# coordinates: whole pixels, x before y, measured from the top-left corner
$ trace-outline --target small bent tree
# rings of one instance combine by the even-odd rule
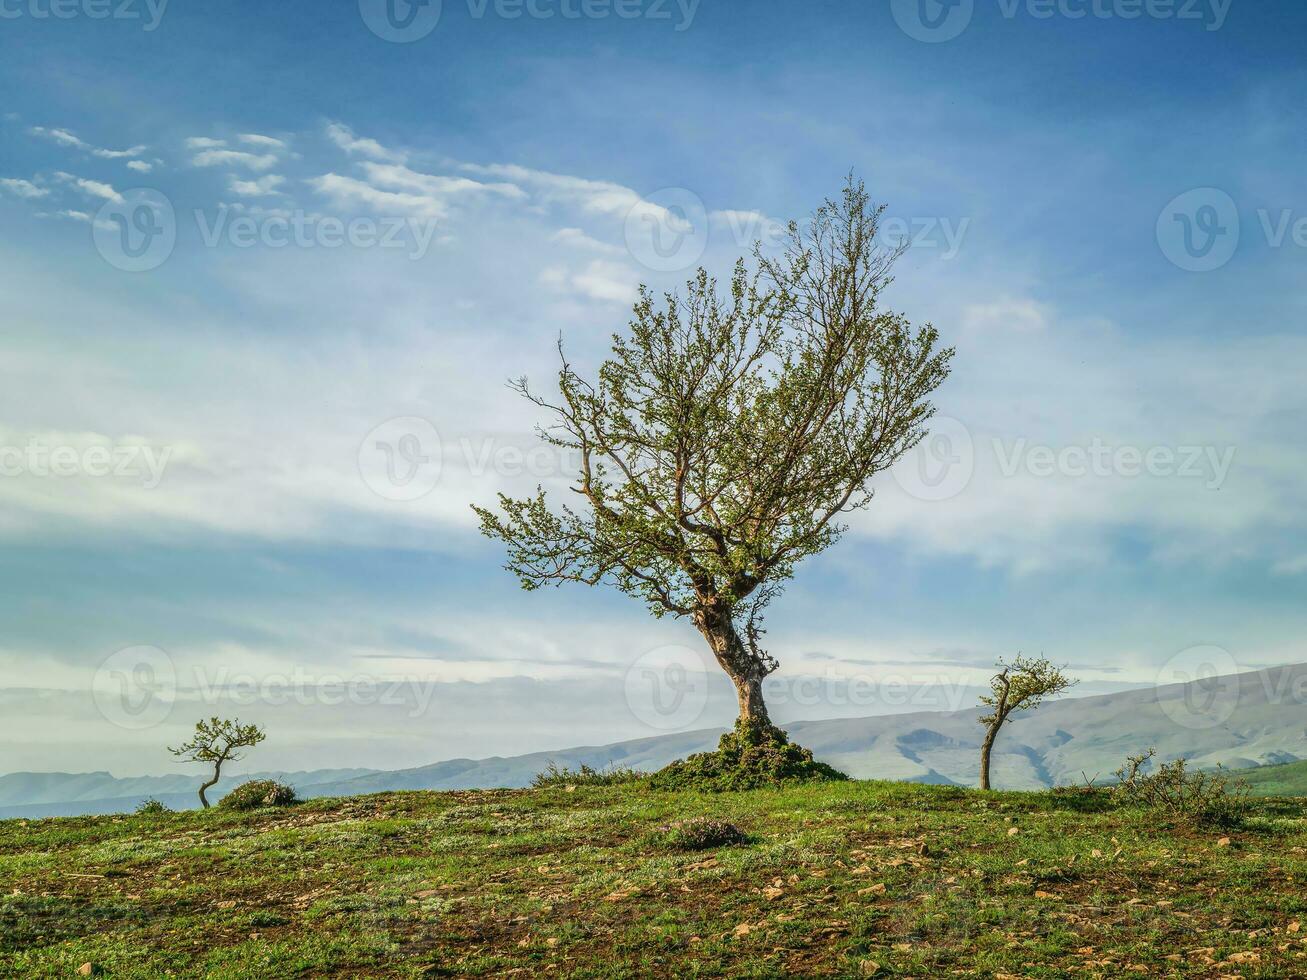
[[[1013,712],[1036,708],[1044,699],[1062,693],[1079,682],[1063,673],[1064,668],[1056,667],[1046,658],[1028,658],[1018,655],[1010,665],[999,660],[1000,672],[993,676],[990,681],[991,693],[980,698],[981,703],[992,708],[992,712],[979,718],[986,731],[981,749],[980,772],[980,789],[990,790],[990,764],[992,748],[1002,726]]]
[[[627,333],[613,336],[612,352],[592,382],[583,378],[560,352],[559,401],[544,399],[520,379],[509,386],[552,415],[540,436],[578,459],[573,502],[554,505],[542,489],[524,500],[500,495],[498,510],[476,507],[483,533],[507,545],[509,568],[528,590],[566,581],[609,585],[647,604],[654,616],[684,617],[693,623],[738,692],[739,729],[773,736],[761,683],[779,664],[761,645],[761,612],[804,558],[827,549],[844,531],[839,517],[871,502],[870,481],[918,443],[934,410],[927,398],[947,376],[953,351],[937,347],[937,331],[928,325],[915,330],[902,315],[878,309],[877,300],[900,249],[883,250],[876,242],[882,207],[871,205],[862,183],[850,179],[839,201],[827,201],[804,228],[791,222],[786,246],[772,259],[757,253],[758,268],[751,276],[738,261],[726,296],[701,268],[683,296],[668,293],[662,305],[642,286]]]
[[[193,738],[177,747],[168,750],[185,761],[213,764],[213,776],[199,787],[199,797],[204,809],[208,809],[210,805],[205,792],[218,783],[221,777],[222,766],[228,761],[239,761],[243,756],[238,750],[260,744],[267,736],[257,724],[242,725],[238,719],[230,720],[214,717],[209,720],[197,722]]]

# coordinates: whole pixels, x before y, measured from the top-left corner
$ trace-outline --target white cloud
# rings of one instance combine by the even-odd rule
[[[75,187],[87,195],[119,203],[122,199],[122,195],[107,183],[79,177],[59,170],[55,176],[61,180]]]
[[[380,189],[365,181],[333,173],[310,179],[306,182],[320,194],[326,197],[339,207],[365,207],[385,215],[408,215],[428,219],[442,219],[449,213],[446,204],[442,199],[428,195],[393,192]]]
[[[226,140],[206,137],[190,137],[184,142],[187,148],[193,150],[215,149],[228,146]]]
[[[280,139],[259,134],[248,133],[250,134],[240,134],[238,138],[244,144],[265,147],[271,149],[285,149],[287,146],[286,142]]]
[[[104,159],[118,159],[138,157],[149,148],[141,144],[124,150],[114,150],[97,147],[87,143],[69,131],[63,129],[35,126],[29,131],[34,135],[50,140],[60,145],[78,149]]]
[[[39,187],[27,180],[15,178],[0,178],[0,188],[18,197],[26,199],[35,199],[48,196],[49,190]]]
[[[581,229],[569,227],[561,229],[552,236],[551,241],[568,246],[613,255],[626,254],[626,250],[621,247],[600,241],[587,234]]]
[[[405,166],[366,161],[361,164],[367,180],[331,173],[310,180],[309,185],[341,207],[363,206],[388,215],[409,215],[429,219],[439,219],[447,216],[453,203],[458,200],[489,196],[518,200],[526,197],[521,189],[510,183],[484,183],[462,177],[451,177],[417,172]]]
[[[148,173],[152,171],[155,166],[151,163],[140,160],[132,160],[125,165],[131,170],[142,173]]]
[[[253,197],[264,196],[279,193],[277,189],[286,182],[283,176],[270,174],[263,177],[248,181],[239,179],[233,175],[229,177],[229,187],[232,193],[244,197]]]
[[[641,196],[634,190],[612,182],[599,181],[536,170],[513,164],[500,164],[482,165],[466,163],[461,165],[467,172],[500,177],[534,188],[546,203],[558,203],[580,207],[583,212],[604,214],[625,219],[632,209],[643,202]],[[649,204],[658,215],[664,215],[666,210]]]
[[[1048,313],[1044,306],[1029,299],[1009,299],[983,304],[974,304],[963,307],[961,324],[964,330],[988,332],[1003,330],[1022,332],[1037,331],[1046,329]]]
[[[326,128],[326,134],[331,142],[349,154],[364,156],[378,161],[403,163],[407,157],[403,152],[389,149],[372,139],[357,137],[349,127],[339,123],[330,123]]]
[[[541,272],[539,279],[542,284],[559,291],[570,292],[589,299],[612,303],[631,303],[636,296],[637,277],[629,267],[612,261],[595,259],[578,272],[573,272],[562,266],[550,266]]]
[[[1273,566],[1273,572],[1278,575],[1291,576],[1307,573],[1307,553],[1290,559],[1286,559],[1278,562]]]
[[[444,197],[468,193],[488,193],[514,199],[525,199],[527,195],[516,185],[509,183],[484,183],[465,178],[434,175],[416,172],[403,165],[364,162],[362,166],[371,183],[386,189],[409,190],[435,197]]]
[[[243,166],[255,171],[264,171],[277,164],[277,157],[272,154],[257,155],[241,151],[221,149],[209,149],[197,153],[192,159],[192,165],[199,167],[226,166]]]

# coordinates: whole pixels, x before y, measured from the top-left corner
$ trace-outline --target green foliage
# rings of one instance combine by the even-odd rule
[[[826,764],[814,760],[811,751],[789,741],[784,731],[773,726],[739,721],[733,730],[724,734],[716,751],[696,754],[674,762],[650,777],[651,788],[662,790],[699,790],[712,792],[746,790],[807,782],[842,781],[849,777]]]
[[[272,780],[253,780],[240,785],[235,788],[222,799],[219,805],[223,808],[244,811],[267,807],[285,807],[299,802],[295,792],[291,786]]]
[[[237,753],[237,749],[255,746],[266,739],[266,733],[256,724],[242,725],[238,719],[221,719],[215,717],[197,722],[192,738],[180,746],[169,748],[173,754],[188,761],[220,764],[229,761],[238,761],[242,756]]]
[[[139,815],[162,815],[175,812],[160,801],[154,798],[147,798],[139,803],[135,812]]]
[[[533,778],[532,783],[533,788],[545,788],[561,786],[606,786],[627,784],[641,781],[647,778],[648,774],[627,767],[609,766],[602,769],[596,769],[584,764],[575,769],[560,767],[555,762],[550,762],[547,767]]]
[[[1240,824],[1249,811],[1249,790],[1243,780],[1231,780],[1219,766],[1215,772],[1189,769],[1184,758],[1161,764],[1154,772],[1148,772],[1157,751],[1152,747],[1144,753],[1130,757],[1115,774],[1118,782],[1111,790],[1114,801],[1119,805],[1145,808],[1167,817],[1191,822],[1203,826],[1234,827]]]
[[[1064,692],[1079,682],[1064,673],[1064,668],[1055,666],[1046,657],[1030,658],[1019,655],[1009,664],[999,660],[1000,671],[991,680],[991,693],[980,697],[980,702],[994,710],[978,720],[987,727],[1001,724],[1013,713],[1038,707],[1045,699]]]
[[[551,417],[541,436],[580,462],[565,502],[552,501],[543,489],[522,500],[500,495],[497,508],[474,506],[483,533],[507,546],[508,566],[527,590],[564,582],[606,584],[645,603],[655,616],[690,617],[732,679],[755,685],[778,665],[759,645],[761,610],[780,590],[802,560],[827,548],[843,534],[842,516],[871,503],[873,479],[919,442],[935,410],[928,399],[948,375],[952,349],[941,349],[933,326],[914,328],[903,315],[879,308],[878,301],[899,251],[882,249],[877,225],[885,208],[871,204],[862,184],[850,178],[839,199],[824,203],[805,227],[791,222],[787,244],[775,258],[758,254],[754,273],[738,261],[725,294],[703,268],[686,284],[685,295],[667,294],[661,302],[642,286],[627,332],[613,335],[611,355],[590,381],[562,357],[557,399],[547,400],[521,379],[512,386]]]
[[[697,851],[713,848],[745,844],[748,840],[747,835],[732,823],[707,817],[696,817],[675,821],[668,825],[659,827],[651,836],[653,842],[666,849],[676,851]]]

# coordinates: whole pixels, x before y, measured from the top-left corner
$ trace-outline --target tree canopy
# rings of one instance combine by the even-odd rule
[[[758,251],[752,272],[741,259],[725,290],[702,268],[679,294],[656,297],[642,286],[627,333],[613,335],[611,355],[587,381],[559,350],[558,398],[545,398],[520,379],[511,386],[550,415],[541,438],[576,455],[580,466],[569,501],[552,501],[543,489],[521,500],[500,494],[498,510],[476,506],[483,532],[507,545],[509,568],[528,590],[566,581],[609,585],[644,602],[655,616],[690,617],[740,692],[742,717],[766,717],[758,685],[778,664],[760,645],[762,611],[803,559],[830,546],[846,529],[840,518],[872,501],[871,480],[918,443],[934,410],[928,398],[948,374],[952,349],[941,349],[933,326],[914,328],[902,314],[879,309],[878,300],[901,248],[884,248],[877,240],[882,207],[872,206],[863,185],[851,178],[838,199],[825,202],[804,226],[791,222],[786,245],[774,256]]]

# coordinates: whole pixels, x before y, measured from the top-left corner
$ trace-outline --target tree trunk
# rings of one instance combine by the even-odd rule
[[[212,779],[202,784],[199,789],[199,797],[204,809],[211,808],[207,798],[206,791],[218,783],[220,779],[221,760],[215,764],[214,774]]]
[[[750,653],[739,636],[729,614],[718,607],[705,607],[696,611],[693,618],[696,626],[707,641],[718,663],[731,679],[736,689],[739,708],[738,721],[753,727],[763,728],[771,726],[762,691],[762,684],[767,672]]]
[[[980,765],[980,790],[990,790],[990,763],[991,751],[998,732],[999,724],[996,723],[989,728],[982,743]]]

